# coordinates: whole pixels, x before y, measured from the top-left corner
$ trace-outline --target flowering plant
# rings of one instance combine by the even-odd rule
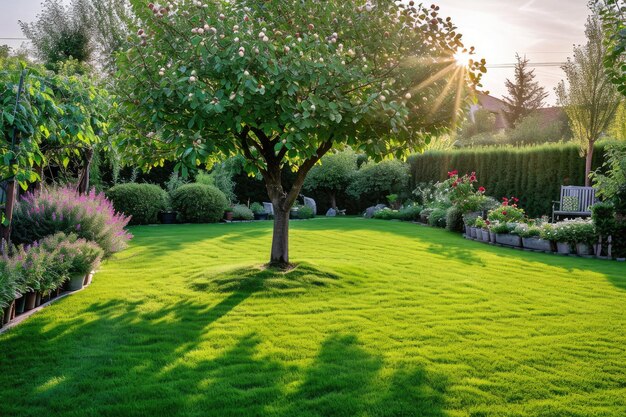
[[[507,222],[518,222],[523,220],[525,216],[525,211],[517,206],[518,199],[514,197],[508,198],[504,197],[502,202],[500,206],[496,208],[489,211],[488,216],[488,220],[492,221]]]
[[[95,242],[109,255],[125,248],[127,242],[132,236],[124,229],[129,221],[129,217],[115,211],[111,202],[101,193],[96,193],[94,189],[88,194],[79,195],[72,187],[43,189],[27,194],[16,205],[14,213],[12,237],[15,243],[30,244],[47,236],[59,232],[74,233],[79,237]]]
[[[474,212],[479,210],[486,199],[485,194],[485,188],[481,186],[477,190],[475,187],[477,180],[476,173],[466,174],[460,177],[457,170],[448,172],[448,180],[444,181],[445,186],[449,188],[448,196],[452,204],[458,207],[463,213]]]

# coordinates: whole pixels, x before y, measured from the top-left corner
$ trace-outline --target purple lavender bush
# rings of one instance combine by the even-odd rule
[[[101,193],[91,190],[89,194],[80,195],[73,188],[65,187],[63,188],[46,188],[24,195],[15,207],[12,230],[12,241],[16,244],[30,244],[58,232],[68,234],[75,233],[78,237],[97,243],[103,250],[106,257],[125,248],[132,235],[125,230],[130,218],[115,211],[111,202]]]

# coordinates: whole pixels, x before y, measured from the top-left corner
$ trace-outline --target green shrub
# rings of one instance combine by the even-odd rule
[[[385,201],[387,196],[391,194],[399,194],[406,190],[409,180],[408,166],[404,163],[395,159],[393,160],[384,160],[378,163],[370,162],[363,164],[356,174],[354,180],[348,187],[347,192],[355,198],[365,197],[380,201]]]
[[[166,192],[158,186],[153,184],[126,183],[117,185],[109,189],[106,193],[107,197],[111,200],[115,209],[131,217],[130,224],[138,225],[145,224],[153,224],[158,222],[158,214],[167,208],[168,203],[167,199],[168,197]]]
[[[497,222],[492,225],[490,229],[493,233],[500,234],[506,234],[510,233],[515,230],[515,229],[518,225],[515,223]]]
[[[262,214],[266,213],[264,206],[260,203],[256,202],[253,202],[250,207],[251,211],[252,209],[253,214]]]
[[[238,204],[232,207],[233,216],[233,220],[250,220],[254,219],[254,215],[253,211],[246,206],[244,205]]]
[[[462,232],[464,227],[463,213],[462,209],[457,206],[451,206],[446,212],[446,226],[447,230],[455,232]]]
[[[552,226],[552,230],[547,234],[549,239],[558,242],[565,242],[573,244],[578,243],[583,243],[590,244],[594,243],[596,236],[595,230],[592,222],[584,219],[577,219],[573,220],[567,220],[553,224]]]
[[[192,223],[204,223],[217,222],[222,218],[228,203],[224,193],[215,187],[208,185],[195,183],[181,186],[172,194],[172,206],[174,210],[178,211],[182,221]]]
[[[297,212],[297,218],[300,219],[309,219],[315,217],[314,211],[311,207],[304,205],[303,206],[299,206]]]
[[[447,209],[439,208],[435,208],[431,213],[428,219],[428,223],[430,226],[444,228],[446,227],[446,223]]]
[[[406,221],[417,221],[420,219],[420,215],[423,208],[419,205],[413,204],[415,205],[409,205],[404,207],[398,211],[398,215],[399,219]]]
[[[592,214],[592,220],[594,224],[598,234],[606,237],[614,233],[615,225],[615,209],[611,203],[602,202],[594,204],[591,208]]]
[[[535,238],[541,236],[541,229],[537,226],[533,226],[523,223],[519,223],[511,233],[518,235],[523,238]]]

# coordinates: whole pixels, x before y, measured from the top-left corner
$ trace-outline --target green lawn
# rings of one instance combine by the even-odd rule
[[[89,288],[54,304],[0,337],[0,416],[556,416],[626,416],[626,264],[522,252],[468,241],[455,234],[412,224],[348,218],[291,222],[291,258],[300,266],[284,276],[257,268],[268,258],[271,222],[138,227],[130,248],[104,264]]]

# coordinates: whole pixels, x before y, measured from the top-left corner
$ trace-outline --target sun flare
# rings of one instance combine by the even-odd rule
[[[473,59],[469,52],[467,51],[457,51],[454,55],[454,59],[457,65],[463,67],[467,67],[470,65],[470,61]]]

